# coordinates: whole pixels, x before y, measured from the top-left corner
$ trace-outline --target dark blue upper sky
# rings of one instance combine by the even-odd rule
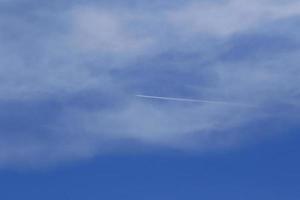
[[[299,121],[300,117],[300,65],[299,49],[300,5],[297,1],[255,0],[250,2],[245,0],[157,1],[116,0],[110,1],[74,1],[0,0],[0,199],[92,199],[192,199],[262,199],[295,200],[300,198],[300,162],[298,158],[300,151]],[[158,96],[162,99],[141,98],[135,95]],[[187,101],[181,99],[201,100],[197,102]]]

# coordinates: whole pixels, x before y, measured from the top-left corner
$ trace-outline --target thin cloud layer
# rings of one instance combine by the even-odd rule
[[[150,149],[159,148],[200,151],[229,147],[244,142],[247,138],[265,134],[262,129],[275,134],[273,127],[261,127],[261,122],[282,121],[282,126],[297,126],[293,123],[299,119],[299,74],[299,44],[295,32],[299,32],[298,27],[299,4],[295,1],[251,1],[234,0],[208,2],[180,1],[154,9],[157,5],[146,3],[130,8],[130,0],[121,7],[104,2],[68,4],[63,1],[63,8],[58,9],[54,6],[48,9],[38,4],[21,15],[13,9],[9,12],[2,14],[0,40],[2,45],[0,49],[0,109],[0,165],[40,165],[96,156],[106,153],[125,151],[134,147],[146,146]],[[134,94],[139,94],[230,102],[239,102],[254,107],[219,105],[202,103],[166,102],[137,98]]]
[[[257,1],[257,0],[252,1],[240,0],[229,0],[227,1],[219,1],[191,3],[182,8],[169,13],[169,17],[174,26],[178,26],[184,32],[191,34],[212,34],[216,36],[224,37],[244,31],[250,31],[260,26],[279,19],[292,17],[300,14],[300,6],[299,2],[293,1],[286,1],[284,2],[268,0]]]

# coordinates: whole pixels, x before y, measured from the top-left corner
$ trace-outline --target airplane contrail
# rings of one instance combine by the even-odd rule
[[[141,98],[154,99],[162,100],[173,101],[187,102],[202,103],[220,104],[227,105],[238,106],[242,106],[253,107],[253,105],[246,104],[233,102],[218,101],[206,100],[196,99],[182,98],[172,97],[156,96],[146,95],[138,94],[134,96]]]

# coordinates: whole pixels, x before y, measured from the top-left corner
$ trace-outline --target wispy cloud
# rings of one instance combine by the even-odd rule
[[[116,54],[117,56],[130,55],[130,54],[136,56],[143,53],[151,44],[151,38],[141,37],[134,29],[134,27],[130,27],[136,17],[130,13],[126,13],[118,12],[113,10],[109,11],[100,8],[96,8],[89,6],[80,6],[72,9],[71,14],[71,42],[74,48],[79,49],[84,52],[88,52],[95,51],[104,54]]]
[[[252,132],[253,137],[258,133],[250,128],[250,124],[257,124],[263,120],[272,121],[274,116],[285,121],[294,121],[299,118],[295,104],[300,99],[299,84],[299,41],[295,36],[299,31],[297,24],[299,5],[296,1],[256,1],[231,0],[210,2],[180,1],[161,5],[156,2],[139,4],[134,8],[129,7],[130,1],[119,6],[106,3],[89,2],[73,3],[61,2],[64,6],[58,9],[54,6],[48,9],[35,2],[32,10],[28,10],[24,15],[17,14],[18,6],[14,6],[11,12],[2,13],[0,40],[1,44],[0,51],[0,164],[46,164],[73,159],[87,158],[108,152],[116,152],[120,149],[124,150],[133,145],[143,145],[168,148],[202,150],[231,146],[242,141],[246,132]],[[145,101],[133,95],[140,94],[147,94],[139,97],[184,101],[206,102],[199,104],[169,102]],[[224,106],[239,103],[256,106]],[[292,110],[288,116],[279,111]]]
[[[169,13],[169,19],[174,25],[182,30],[182,32],[193,34],[212,34],[216,36],[227,36],[244,31],[250,31],[260,26],[276,20],[296,16],[300,14],[300,4],[295,1],[288,1],[282,2],[278,1],[266,0],[259,1],[259,0],[250,1],[242,0],[229,0],[227,1],[195,2],[188,4],[182,8],[182,7]]]

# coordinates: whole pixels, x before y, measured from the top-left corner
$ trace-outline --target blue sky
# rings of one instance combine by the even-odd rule
[[[298,1],[260,0],[230,0],[196,1],[190,0],[162,1],[125,0],[101,1],[74,1],[0,0],[0,177],[1,193],[4,199],[115,199],[123,198],[134,199],[296,199],[300,198],[299,163],[297,157],[300,151],[299,123],[300,99],[300,73],[299,42],[300,5]],[[137,94],[205,100],[212,103],[198,103],[139,98]]]

